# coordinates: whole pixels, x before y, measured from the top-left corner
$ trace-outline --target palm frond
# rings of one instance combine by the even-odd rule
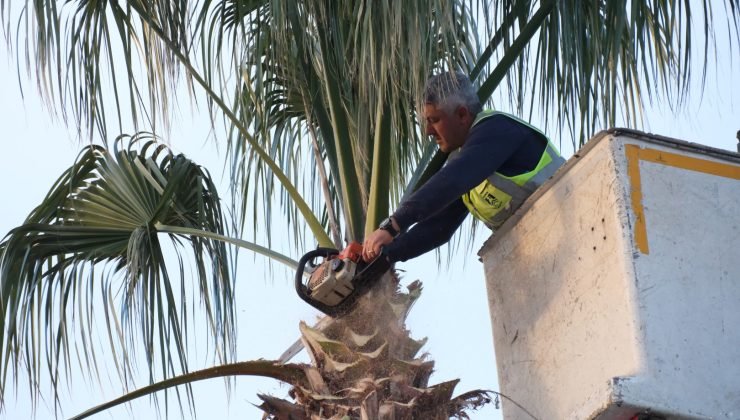
[[[241,115],[255,133],[259,132],[266,148],[290,154],[280,162],[284,171],[298,177],[316,173],[310,169],[321,164],[329,170],[326,179],[331,185],[331,202],[339,201],[341,206],[322,206],[327,200],[313,199],[320,207],[314,212],[325,213],[330,207],[344,219],[344,238],[358,240],[388,214],[390,204],[398,200],[411,168],[415,167],[426,143],[420,135],[415,117],[415,100],[428,75],[435,68],[464,66],[474,49],[469,38],[472,16],[466,6],[454,1],[339,4],[317,0],[299,3],[271,1],[237,20],[214,15],[213,27],[227,23],[235,44],[242,46],[243,82],[239,91]],[[245,197],[253,190],[253,203],[271,202],[260,188],[261,166],[237,134],[229,145],[236,181],[242,186],[240,194]],[[294,158],[308,150],[309,132],[315,132],[322,161]],[[310,182],[302,195],[314,197],[324,193],[319,182]]]
[[[172,102],[170,96],[176,89],[181,73],[189,83],[196,82],[204,89],[211,111],[222,113],[228,126],[233,125],[248,147],[279,181],[297,216],[301,215],[320,244],[330,246],[331,242],[314,214],[283,171],[259,145],[226,104],[234,75],[240,74],[240,68],[232,68],[226,75],[214,73],[218,66],[209,69],[207,60],[202,71],[197,70],[198,45],[194,40],[203,39],[203,54],[207,57],[213,44],[204,41],[214,37],[216,47],[223,46],[223,35],[230,22],[238,20],[242,13],[250,13],[260,7],[260,2],[149,2],[133,1],[124,3],[81,0],[66,2],[60,11],[56,1],[36,0],[25,8],[21,17],[31,23],[21,26],[17,36],[21,39],[25,29],[26,61],[36,63],[35,72],[45,98],[58,103],[58,108],[67,120],[67,110],[71,108],[77,127],[85,127],[91,132],[97,127],[104,142],[107,137],[108,120],[105,114],[106,94],[111,91],[117,112],[120,131],[124,131],[121,112],[127,102],[130,107],[130,115],[136,127],[139,114],[146,116],[147,124],[154,131],[160,119],[167,125]],[[223,27],[207,26],[209,14],[220,16]],[[128,85],[128,98],[122,98],[119,83],[124,80]],[[0,9],[10,8],[9,0],[1,0]],[[112,89],[104,85],[104,80],[111,80]],[[0,13],[3,19],[10,20],[10,14]],[[68,39],[59,34],[72,34]],[[41,36],[32,36],[36,31]]]
[[[17,52],[23,52],[24,69],[36,77],[40,93],[67,122],[71,122],[91,135],[97,131],[102,139],[108,139],[108,125],[116,122],[120,131],[129,117],[135,125],[143,121],[152,129],[159,120],[168,125],[168,111],[173,102],[171,95],[180,76],[179,65],[167,47],[153,34],[136,24],[136,14],[131,12],[131,5],[140,2],[128,2],[125,10],[115,7],[118,2],[103,2],[86,0],[59,2],[51,0],[31,0],[19,1],[1,0],[0,5],[4,22],[17,28],[16,36]],[[141,9],[153,20],[161,23],[169,36],[184,50],[188,50],[191,42],[189,29],[190,17],[188,2],[148,1],[141,4]],[[11,20],[11,10],[21,10],[17,22]],[[111,116],[107,104],[115,104],[115,114]]]
[[[307,366],[292,364],[283,364],[273,361],[257,360],[218,366],[181,375],[143,387],[118,398],[90,409],[72,418],[71,420],[80,420],[114,407],[144,396],[176,386],[189,384],[198,381],[222,377],[243,376],[259,376],[271,378],[285,382],[308,387],[310,382],[306,379]]]
[[[109,331],[117,330],[110,322],[122,312],[122,326],[127,344],[110,340],[112,350],[136,348],[135,342],[142,343],[150,373],[158,366],[165,376],[188,370],[186,329],[188,317],[181,304],[187,299],[186,293],[170,275],[165,265],[167,252],[157,228],[170,226],[223,234],[224,224],[218,194],[207,171],[181,155],[175,155],[148,135],[141,134],[132,137],[122,136],[117,139],[113,151],[93,145],[84,149],[76,163],[60,177],[45,199],[18,228],[13,229],[0,244],[0,276],[2,283],[0,302],[0,347],[2,355],[0,390],[4,390],[8,375],[24,367],[33,384],[39,384],[40,366],[46,364],[50,378],[58,378],[61,368],[69,368],[74,319],[89,320],[95,305],[90,304],[101,290],[120,298],[120,309],[105,305]],[[171,233],[172,247],[179,254],[189,249],[194,266],[193,276],[214,340],[214,347],[220,359],[227,361],[234,351],[233,281],[226,247],[222,241],[200,236]],[[94,333],[89,324],[81,323],[79,332],[89,344]],[[120,371],[126,380],[131,358],[125,357]],[[83,360],[89,370],[96,371],[94,356]],[[182,259],[178,257],[181,275],[185,270]]]
[[[717,19],[725,18],[731,41],[740,46],[740,8],[735,0],[724,1],[725,15],[714,13],[718,3],[705,0],[698,2],[675,2],[669,1],[629,2],[532,1],[496,0],[483,12],[484,22],[492,22],[482,30],[486,34],[493,34],[470,73],[471,79],[478,79],[480,100],[488,102],[502,81],[506,79],[511,102],[521,114],[528,107],[531,116],[538,106],[542,116],[555,115],[556,129],[572,134],[574,151],[597,131],[621,122],[629,126],[639,126],[644,116],[643,107],[646,101],[662,100],[666,106],[676,111],[686,98],[692,74],[693,41],[698,26],[704,33],[699,36],[704,39],[702,76],[709,64],[709,53]],[[439,152],[427,166],[426,175],[414,179],[416,183],[407,185],[407,191],[412,191],[437,171],[446,158]],[[691,25],[697,14],[694,9],[701,9],[699,25]]]
[[[506,73],[512,100],[521,112],[529,101],[530,113],[538,106],[543,116],[554,114],[558,130],[566,128],[575,135],[573,142],[574,149],[583,144],[596,131],[621,123],[632,127],[643,124],[643,108],[646,102],[658,101],[674,111],[678,110],[685,100],[692,75],[692,58],[695,51],[694,39],[697,35],[704,39],[702,75],[709,63],[709,52],[712,48],[711,41],[718,18],[727,20],[728,34],[734,31],[734,39],[740,38],[740,29],[737,24],[740,12],[734,0],[724,1],[726,14],[714,13],[720,3],[705,0],[698,2],[678,2],[659,0],[643,2],[621,2],[607,1],[585,2],[569,1],[540,2],[540,10],[550,3],[554,3],[530,44],[522,49],[516,41],[504,42],[499,54],[503,63],[513,50],[519,57],[515,63],[502,70]],[[512,27],[510,39],[527,33],[526,25]],[[534,22],[534,12],[526,23]]]

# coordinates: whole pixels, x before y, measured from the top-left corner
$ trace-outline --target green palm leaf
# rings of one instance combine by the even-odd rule
[[[329,183],[330,197],[323,196],[325,221],[333,218],[343,220],[344,240],[359,240],[388,214],[390,204],[398,197],[412,167],[416,166],[426,142],[420,134],[415,118],[416,98],[429,73],[438,68],[465,66],[474,49],[470,39],[473,17],[465,4],[445,0],[371,3],[339,3],[314,0],[301,2],[266,1],[257,12],[240,15],[214,15],[212,27],[225,27],[235,36],[233,41],[241,55],[240,70],[245,76],[238,92],[240,114],[255,133],[261,133],[262,148],[283,152],[278,159],[284,171],[296,177],[313,177],[301,194],[321,204],[322,181]],[[259,188],[263,163],[244,146],[245,141],[235,134],[229,147],[234,169],[234,183],[241,186],[239,196],[248,197],[252,191],[252,203],[272,202],[264,197],[272,188]],[[318,156],[308,154],[308,146],[315,137],[319,150]],[[317,179],[316,166],[325,166],[328,174],[325,179]]]
[[[482,101],[489,101],[502,81],[507,81],[511,102],[522,114],[526,108],[532,114],[537,106],[545,117],[554,113],[557,128],[571,133],[574,150],[583,145],[595,132],[616,125],[621,118],[629,126],[641,126],[645,102],[665,98],[665,105],[676,111],[686,96],[691,78],[693,39],[697,36],[691,23],[698,16],[702,23],[704,44],[702,74],[708,64],[708,52],[716,21],[721,15],[714,13],[718,2],[674,2],[670,1],[638,2],[547,0],[541,2],[498,0],[491,5],[493,25],[485,33],[496,32],[469,74],[480,84],[479,95]],[[405,191],[414,191],[442,166],[447,157],[440,152],[427,164],[424,172],[419,171]],[[735,0],[728,0],[724,3],[729,36],[734,29],[736,42],[740,37],[740,8]]]
[[[253,14],[264,1],[181,2],[174,3],[165,1],[95,2],[85,0],[67,1],[60,7],[57,1],[35,0],[27,2],[20,15],[29,23],[20,25],[18,35],[24,42],[25,61],[34,63],[40,91],[50,104],[55,102],[65,121],[71,121],[91,134],[97,130],[104,142],[108,137],[108,126],[112,118],[106,114],[104,104],[114,104],[119,128],[123,132],[124,109],[128,104],[128,113],[135,126],[139,126],[142,115],[147,126],[156,131],[161,122],[167,127],[176,89],[182,72],[188,84],[195,82],[203,88],[211,111],[224,115],[228,125],[235,128],[251,153],[279,180],[296,218],[300,214],[320,244],[330,246],[331,242],[314,214],[286,175],[273,161],[273,157],[262,148],[226,104],[233,85],[222,78],[220,71],[220,58],[213,68],[196,69],[198,53],[196,41],[200,36],[221,46],[229,23],[244,14]],[[13,5],[7,0],[0,0],[0,16],[7,22]],[[218,16],[224,27],[207,26],[209,15]],[[107,88],[103,82],[109,78],[113,88]],[[204,57],[212,52],[208,45],[203,52]],[[241,63],[237,63],[235,75],[240,73]]]
[[[562,0],[534,2],[501,0],[494,3],[497,19],[506,30],[504,36],[493,36],[492,43],[501,41],[501,47],[491,56],[495,58],[485,66],[477,65],[472,75],[488,74],[481,86],[481,98],[487,100],[502,80],[507,80],[512,101],[522,113],[527,107],[531,113],[538,109],[546,116],[554,113],[557,127],[566,128],[574,134],[573,147],[578,148],[595,132],[623,121],[630,126],[642,125],[644,103],[662,98],[666,107],[677,110],[686,96],[692,75],[695,38],[699,36],[705,40],[702,51],[702,75],[709,61],[709,53],[715,29],[723,18],[727,24],[727,35],[736,41],[740,36],[740,8],[735,0],[683,2],[661,0],[635,2]],[[513,15],[519,24],[507,26]],[[519,10],[522,6],[528,11],[523,16]],[[697,33],[696,28],[701,28],[704,33]],[[723,6],[725,13],[718,13]]]
[[[2,352],[2,384],[6,383],[7,375],[24,367],[34,383],[39,383],[40,358],[45,354],[50,376],[55,379],[61,366],[69,368],[73,319],[89,320],[94,309],[93,293],[102,290],[121,299],[122,322],[128,339],[142,342],[150,372],[158,365],[166,376],[188,369],[186,332],[188,317],[181,303],[187,299],[186,292],[171,276],[165,264],[166,248],[159,233],[170,231],[171,246],[178,254],[190,249],[194,279],[220,358],[227,359],[234,351],[233,283],[226,246],[220,239],[194,235],[203,231],[221,235],[225,229],[218,195],[207,171],[181,155],[175,155],[148,135],[119,136],[112,152],[100,146],[86,146],[75,164],[60,177],[41,205],[36,208],[21,226],[11,231],[0,245],[0,276],[2,283],[0,305],[0,348]],[[87,348],[93,333],[84,321],[80,326],[84,341],[87,367],[95,370],[93,347]],[[114,331],[111,319],[118,317],[112,306],[105,307],[109,330]],[[129,349],[133,346],[111,340],[111,348]],[[122,350],[124,363],[120,370],[125,376],[130,368],[126,364],[129,359]],[[102,272],[103,284],[95,283]],[[179,257],[181,276],[185,269]]]

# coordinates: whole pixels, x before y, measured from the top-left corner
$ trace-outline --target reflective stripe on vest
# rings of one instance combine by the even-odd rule
[[[544,133],[522,120],[512,115],[494,111],[482,111],[476,118],[472,126],[495,115],[502,115],[528,127],[534,130],[547,144],[536,167],[532,171],[509,177],[496,172],[470,191],[462,196],[463,202],[472,214],[492,229],[498,229],[523,203],[534,191],[553,175],[556,171],[565,161],[560,155]]]

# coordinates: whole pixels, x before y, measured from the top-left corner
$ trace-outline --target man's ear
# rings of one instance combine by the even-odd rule
[[[468,122],[468,119],[471,123],[473,119],[472,115],[469,111],[466,106],[461,105],[456,109],[455,113],[458,118],[463,121]]]

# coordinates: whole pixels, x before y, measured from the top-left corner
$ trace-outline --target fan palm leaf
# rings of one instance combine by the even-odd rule
[[[292,260],[254,244],[227,238],[219,196],[208,172],[182,155],[176,155],[149,135],[140,134],[132,137],[120,136],[111,150],[95,145],[86,147],[75,164],[59,178],[45,199],[18,228],[13,229],[0,244],[0,319],[2,359],[2,384],[6,383],[7,375],[24,367],[33,384],[39,382],[40,359],[45,353],[50,377],[57,378],[59,366],[69,366],[73,319],[89,320],[94,309],[90,303],[99,287],[108,294],[120,295],[123,327],[130,342],[141,341],[150,371],[159,366],[166,376],[188,370],[186,333],[188,315],[181,303],[187,299],[186,291],[175,282],[165,264],[167,250],[161,240],[168,235],[177,254],[189,248],[194,266],[192,275],[215,340],[214,345],[220,359],[227,360],[234,351],[233,283],[225,240],[295,265]],[[93,333],[89,323],[80,323],[85,360],[90,371],[97,369],[93,347],[87,347]],[[116,329],[110,324],[117,316],[112,305],[105,305],[109,331]],[[129,357],[121,350],[123,363],[119,369],[125,378],[129,375]],[[110,340],[112,350],[133,348]],[[183,259],[178,256],[181,277],[185,269]],[[100,273],[104,273],[102,286],[95,283]]]

